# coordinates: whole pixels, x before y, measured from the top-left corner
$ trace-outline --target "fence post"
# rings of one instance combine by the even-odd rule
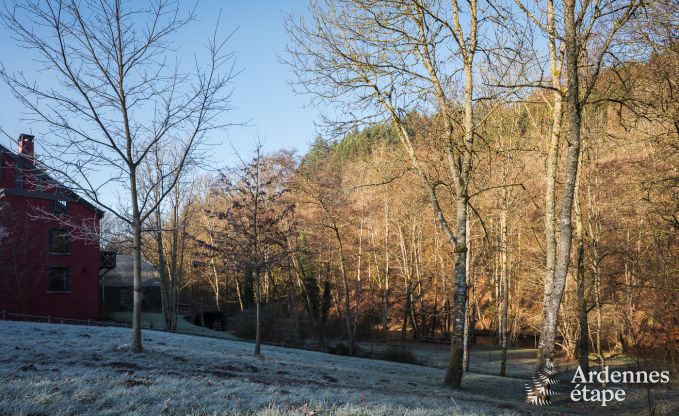
[[[4,309],[2,312],[2,320],[6,320],[6,312]]]
[[[51,323],[51,315],[48,315],[47,323]]]
[[[91,320],[89,318],[87,321],[87,326],[91,326],[90,325]]]

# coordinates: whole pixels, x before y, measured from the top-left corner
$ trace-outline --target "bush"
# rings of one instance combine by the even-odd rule
[[[336,355],[349,356],[349,348],[347,344],[342,343],[338,343],[334,345],[327,345],[327,351],[328,353]],[[355,345],[353,353],[354,356],[362,356],[361,352],[358,346]]]
[[[405,346],[389,346],[386,350],[381,353],[377,353],[377,358],[387,361],[410,364],[419,364],[419,362],[411,349]]]

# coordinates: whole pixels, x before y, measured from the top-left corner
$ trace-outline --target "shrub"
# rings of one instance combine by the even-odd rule
[[[405,346],[389,346],[386,350],[382,352],[377,354],[377,358],[387,361],[389,361],[410,364],[419,364],[419,362],[411,349]]]
[[[338,343],[334,345],[327,345],[327,352],[331,354],[337,355],[348,356],[349,354],[349,349],[348,345],[342,343]],[[355,344],[353,354],[355,356],[362,356],[361,350]]]

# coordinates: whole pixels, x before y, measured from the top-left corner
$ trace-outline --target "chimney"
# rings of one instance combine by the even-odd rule
[[[18,153],[33,164],[35,162],[34,147],[34,136],[26,134],[20,134],[18,141]]]

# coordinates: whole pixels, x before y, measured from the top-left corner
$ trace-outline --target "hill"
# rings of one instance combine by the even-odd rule
[[[268,346],[263,346],[263,358],[254,358],[252,343],[151,331],[144,331],[145,353],[137,354],[127,351],[126,344],[129,340],[129,329],[0,321],[0,414],[63,415],[79,414],[176,415],[256,414],[269,415],[347,415],[351,414],[402,415],[491,415],[544,413],[575,414],[580,408],[556,406],[541,408],[521,404],[524,380],[472,373],[465,377],[463,391],[453,391],[441,384],[444,372],[436,368],[341,356]],[[622,408],[608,408],[619,415]]]

